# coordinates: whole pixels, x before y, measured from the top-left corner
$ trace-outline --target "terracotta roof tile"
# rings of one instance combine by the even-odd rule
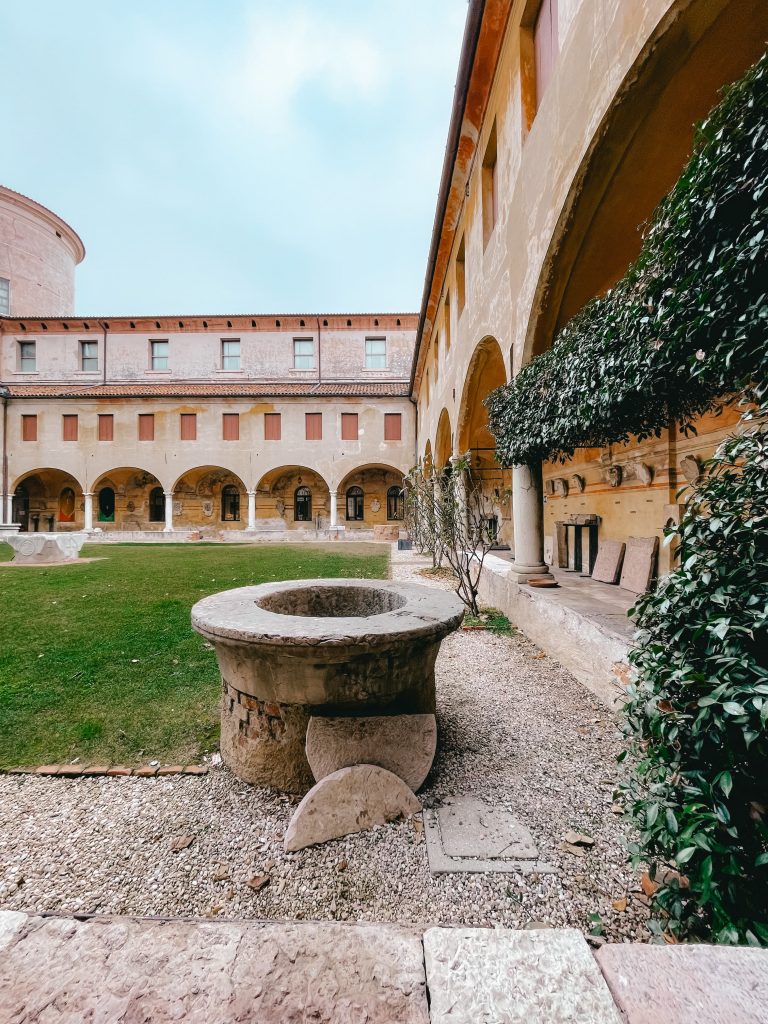
[[[203,383],[163,382],[95,385],[37,384],[7,384],[9,396],[13,398],[45,398],[76,399],[166,397],[200,398],[217,397],[388,397],[407,397],[409,393],[408,381],[332,382],[275,382],[253,383],[246,382]]]

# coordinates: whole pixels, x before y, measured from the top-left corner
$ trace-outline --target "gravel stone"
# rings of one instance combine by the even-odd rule
[[[438,752],[420,797],[425,807],[437,807],[460,795],[473,794],[515,815],[530,831],[542,859],[558,868],[554,874],[429,874],[422,823],[417,818],[392,823],[295,853],[286,853],[281,844],[298,799],[236,780],[222,764],[202,776],[70,778],[8,775],[0,778],[0,910],[86,914],[392,922],[403,924],[524,927],[530,924],[597,930],[591,915],[600,914],[603,936],[610,941],[647,940],[647,907],[636,898],[640,882],[625,860],[626,823],[612,811],[614,787],[622,769],[614,762],[621,743],[612,713],[564,669],[519,633],[510,637],[462,630],[444,639],[437,663]],[[408,551],[393,553],[392,576],[450,590],[450,581],[416,575],[428,563]],[[568,829],[590,836],[595,842],[579,858],[559,848]],[[256,875],[269,875],[272,883],[255,893],[247,884]],[[173,853],[170,841],[179,836],[195,837],[190,847]],[[619,913],[611,904],[627,897],[627,909]],[[229,878],[217,878],[219,865],[227,865]]]

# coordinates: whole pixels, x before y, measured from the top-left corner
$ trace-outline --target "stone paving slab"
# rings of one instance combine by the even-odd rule
[[[430,1024],[420,931],[384,925],[347,925],[331,923],[267,924],[252,922],[158,921],[122,918],[78,920],[0,913],[0,1019],[18,1024],[63,1024],[137,1022],[200,1024],[311,1022],[315,1024]],[[10,937],[3,950],[3,933]]]
[[[636,944],[610,944],[597,951],[597,960],[611,991],[628,1024],[710,1024],[765,1024],[768,1019],[768,951],[744,947],[693,945],[663,946]]]
[[[431,1024],[622,1024],[607,986],[581,933],[573,929],[520,931],[483,929],[433,928],[425,932],[423,939],[427,979],[430,994]]]

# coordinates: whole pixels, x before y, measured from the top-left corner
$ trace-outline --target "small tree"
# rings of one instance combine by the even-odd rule
[[[478,596],[480,579],[486,555],[496,542],[495,520],[493,499],[484,492],[481,482],[472,476],[469,454],[453,460],[443,472],[425,476],[421,465],[410,472],[405,485],[408,526],[414,533],[414,541],[420,549],[432,551],[434,564],[439,565],[444,557],[457,577],[456,591],[471,614],[479,615]]]

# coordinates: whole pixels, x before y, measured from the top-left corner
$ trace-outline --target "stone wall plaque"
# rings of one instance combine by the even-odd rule
[[[636,538],[630,537],[627,541],[623,567],[620,580],[620,586],[637,594],[643,593],[647,591],[655,574],[659,542],[657,537]]]
[[[612,540],[604,540],[599,545],[597,557],[593,568],[592,577],[595,581],[611,584],[618,584],[626,547],[624,542]]]

